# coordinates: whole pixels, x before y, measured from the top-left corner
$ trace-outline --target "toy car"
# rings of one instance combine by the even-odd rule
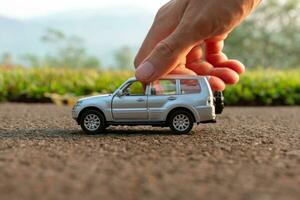
[[[167,76],[146,85],[143,84],[134,78],[130,78],[117,89],[113,94],[96,96],[80,99],[73,108],[72,112],[72,116],[86,133],[91,134],[101,133],[106,128],[111,125],[148,125],[164,127],[169,126],[175,133],[184,134],[190,132],[194,124],[205,123],[212,123],[216,122],[216,114],[222,113],[224,106],[224,100],[222,92],[213,93],[208,82],[208,77],[194,76],[173,75]]]

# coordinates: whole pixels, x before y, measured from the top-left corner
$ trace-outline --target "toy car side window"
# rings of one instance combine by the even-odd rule
[[[153,82],[152,84],[151,91],[151,95],[161,96],[162,95],[175,95],[176,93],[176,80],[169,79],[171,80],[165,79],[167,80],[158,80]]]
[[[128,85],[124,91],[124,92],[126,96],[143,96],[145,95],[145,91],[144,87],[142,83],[138,81],[135,81]]]
[[[180,80],[181,95],[182,94],[194,94],[199,93],[201,92],[201,88],[198,80],[194,79],[187,79],[183,80]]]

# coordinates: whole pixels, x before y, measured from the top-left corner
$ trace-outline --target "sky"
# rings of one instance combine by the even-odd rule
[[[21,19],[26,19],[38,16],[51,14],[59,12],[77,10],[88,9],[92,9],[110,7],[121,5],[137,6],[154,11],[158,9],[161,6],[169,0],[0,0],[0,15]]]

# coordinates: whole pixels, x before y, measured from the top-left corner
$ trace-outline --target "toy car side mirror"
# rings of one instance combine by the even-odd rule
[[[124,94],[122,90],[119,90],[117,93],[118,98],[119,97],[123,96],[123,94]]]

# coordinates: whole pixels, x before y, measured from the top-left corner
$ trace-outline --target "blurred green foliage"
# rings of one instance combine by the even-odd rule
[[[296,66],[300,66],[300,45],[300,0],[264,0],[258,8],[250,17],[231,33],[225,43],[225,51],[230,57],[234,57],[243,62],[247,68],[263,67],[266,68],[270,67],[275,68],[290,68]]]
[[[240,83],[234,86],[230,86],[226,88],[225,95],[225,99],[226,105],[251,105],[255,106],[260,105],[300,105],[300,68],[286,70],[264,69],[260,69],[248,71],[241,77]]]
[[[62,95],[69,94],[75,96],[82,96],[97,92],[100,93],[108,93],[112,92],[124,82],[127,78],[131,76],[131,72],[111,72],[98,70],[88,69],[48,68],[31,68],[27,69],[23,68],[3,69],[0,68],[0,100],[5,101],[21,101],[25,102],[29,101],[36,102],[45,102],[49,101],[48,94],[57,94]]]
[[[93,93],[111,93],[123,83],[127,79],[133,75],[132,72],[110,71],[106,71],[91,69],[43,68],[14,68],[10,69],[0,67],[0,101],[45,102],[50,102],[49,94],[80,96],[89,95]],[[259,69],[261,70],[248,71],[242,76],[239,84],[227,87],[225,94],[226,105],[300,105],[300,69],[286,70],[283,71],[271,69]]]
[[[126,89],[125,91],[129,94],[133,96],[138,96],[143,95],[145,94],[143,84],[140,82],[136,82],[132,84],[127,88]]]

